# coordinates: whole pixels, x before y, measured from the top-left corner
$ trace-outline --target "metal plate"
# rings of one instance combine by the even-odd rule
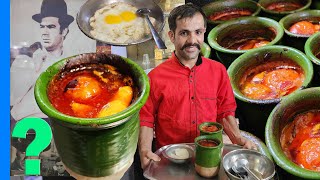
[[[97,10],[102,8],[107,4],[109,4],[117,2],[124,2],[132,5],[139,9],[145,7],[150,9],[151,10],[150,17],[151,17],[155,18],[156,22],[155,23],[155,28],[158,32],[162,31],[165,22],[164,19],[164,15],[162,9],[156,4],[151,0],[89,0],[84,4],[82,5],[77,15],[77,16],[76,20],[79,27],[82,32],[89,37],[96,40],[110,45],[125,46],[141,43],[151,39],[152,35],[150,34],[142,39],[139,40],[134,42],[126,43],[117,43],[107,42],[97,39],[92,36],[90,32],[92,29],[90,25],[90,19],[94,14]]]
[[[175,180],[179,179],[184,180],[208,180],[202,177],[197,174],[194,168],[194,162],[195,160],[194,155],[191,160],[183,164],[177,164],[170,161],[164,157],[162,152],[172,145],[168,145],[158,149],[155,153],[161,157],[161,161],[157,162],[152,161],[144,172],[144,177],[151,180]],[[267,156],[271,158],[267,148],[261,140],[249,133],[241,130],[241,135],[255,143],[258,147],[258,151]],[[231,144],[224,144],[222,157],[229,152],[233,150],[242,148],[242,146],[235,145]],[[228,178],[221,163],[218,175],[211,179],[220,180],[228,180]],[[195,148],[194,143],[184,143],[189,146],[194,150]],[[278,178],[273,178],[276,179]]]
[[[162,161],[156,162],[152,161],[147,169],[144,173],[144,177],[145,177],[151,180],[159,180],[163,179],[168,180],[185,179],[183,180],[193,179],[198,180],[202,180],[208,179],[202,177],[197,174],[194,168],[194,163],[195,159],[194,155],[191,160],[187,163],[181,164],[177,164],[170,161],[163,156],[162,152],[166,149],[172,145],[168,145],[161,148],[155,152],[156,154],[160,156],[161,160]],[[227,153],[233,150],[241,148],[240,146],[228,144],[225,144],[223,148],[223,156]],[[223,165],[220,165],[220,168],[218,176],[217,176],[212,179],[221,180],[227,180],[228,178],[223,169]],[[184,145],[189,145],[192,149],[196,149],[193,143],[187,143]]]

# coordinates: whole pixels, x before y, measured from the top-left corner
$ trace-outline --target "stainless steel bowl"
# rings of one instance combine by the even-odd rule
[[[137,41],[128,43],[116,43],[108,42],[97,39],[91,35],[90,31],[92,30],[91,26],[90,25],[90,19],[94,14],[97,10],[103,8],[105,5],[117,2],[125,2],[134,6],[139,9],[140,8],[148,8],[152,11],[151,12],[148,16],[155,18],[156,22],[155,23],[155,28],[158,32],[162,31],[165,22],[164,19],[164,15],[162,9],[156,4],[151,0],[146,1],[144,0],[87,0],[81,7],[78,13],[77,14],[77,18],[76,18],[78,26],[83,33],[89,37],[96,40],[107,44],[121,46],[126,46],[141,43],[151,39],[152,37],[151,32],[149,35],[142,38]]]
[[[193,147],[190,146],[185,144],[174,144],[169,146],[162,152],[163,156],[172,162],[180,164],[183,163],[188,162],[194,155],[194,151]],[[183,159],[177,158],[172,157],[171,153],[172,155],[176,149],[183,149],[187,150],[189,154],[188,158]]]
[[[253,150],[243,149],[239,149],[231,151],[224,156],[222,161],[223,167],[228,177],[232,180],[240,180],[241,178],[233,173],[232,167],[236,165],[237,161],[241,159],[245,159],[248,161],[247,168],[251,170],[253,172],[259,177],[264,180],[268,180],[273,178],[275,174],[275,167],[273,162],[266,156],[258,152]]]

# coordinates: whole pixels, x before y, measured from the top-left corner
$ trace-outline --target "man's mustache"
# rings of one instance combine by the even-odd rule
[[[195,43],[193,44],[190,43],[188,44],[183,45],[181,49],[179,50],[184,50],[186,48],[191,46],[195,46],[200,50],[201,49],[199,44],[197,43]]]

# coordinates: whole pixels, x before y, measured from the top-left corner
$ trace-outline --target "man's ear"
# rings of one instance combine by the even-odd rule
[[[168,35],[170,39],[171,42],[174,43],[174,33],[171,29],[168,33]]]

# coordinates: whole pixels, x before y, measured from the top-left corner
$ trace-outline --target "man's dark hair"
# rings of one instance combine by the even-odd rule
[[[189,18],[194,16],[196,13],[200,13],[203,17],[205,27],[207,26],[207,22],[206,17],[202,10],[197,6],[191,3],[187,3],[187,4],[182,5],[175,8],[171,11],[168,19],[169,27],[170,30],[174,32],[175,31],[177,26],[176,24],[176,20],[178,20],[189,17]]]
[[[60,25],[60,32],[61,34],[63,30],[69,27],[70,24],[65,22],[63,19],[59,18],[58,17],[58,22]],[[69,32],[69,29],[68,30]]]
[[[58,156],[55,160],[55,163],[61,162],[61,158],[59,157]]]

